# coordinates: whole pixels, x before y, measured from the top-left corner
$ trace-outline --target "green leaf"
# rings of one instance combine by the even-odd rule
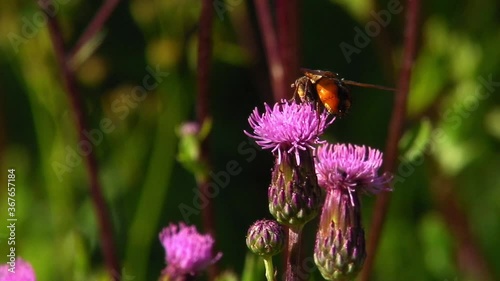
[[[432,133],[432,125],[429,119],[425,118],[426,119],[422,119],[419,125],[407,131],[402,137],[400,141],[400,148],[402,157],[405,162],[411,162],[416,161],[418,157],[422,157],[428,149]]]

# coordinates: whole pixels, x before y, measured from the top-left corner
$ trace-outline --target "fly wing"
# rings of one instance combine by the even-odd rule
[[[361,87],[378,89],[382,90],[391,91],[395,91],[395,89],[393,88],[383,86],[372,84],[362,83],[354,81],[341,79],[344,84],[356,86]]]

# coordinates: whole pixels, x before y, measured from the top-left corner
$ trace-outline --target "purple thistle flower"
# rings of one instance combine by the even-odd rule
[[[328,280],[352,280],[362,268],[366,256],[365,247],[364,231],[361,222],[360,202],[357,194],[362,192],[375,194],[381,191],[391,190],[387,185],[393,177],[387,174],[380,176],[377,173],[382,164],[382,154],[379,150],[367,147],[348,144],[324,144],[317,149],[316,171],[319,185],[325,189],[327,194],[323,207],[316,237],[314,260],[324,278]]]
[[[389,191],[392,189],[386,185],[393,179],[389,174],[385,173],[380,176],[376,174],[382,163],[382,158],[383,154],[379,150],[364,146],[360,146],[349,144],[334,144],[336,145],[326,144],[319,147],[317,151],[316,171],[319,185],[328,191],[329,189],[342,188],[350,192],[357,191],[375,194],[381,191]]]
[[[272,174],[272,180],[268,190],[269,204],[270,213],[275,217],[277,221],[288,226],[294,226],[301,227],[316,216],[321,208],[322,194],[318,186],[313,157],[316,144],[324,143],[318,139],[327,126],[333,122],[334,118],[330,119],[328,113],[324,111],[319,115],[312,104],[294,103],[283,100],[272,107],[264,103],[265,111],[261,115],[256,107],[248,119],[254,133],[245,132],[246,135],[255,139],[257,144],[264,149],[270,149],[275,156],[275,164]]]
[[[220,252],[214,256],[212,250],[214,243],[214,239],[208,234],[203,235],[198,233],[195,226],[188,226],[183,223],[179,223],[179,225],[171,224],[167,227],[159,234],[159,238],[166,252],[166,260],[167,266],[163,273],[173,279],[178,280],[183,276],[190,275],[194,275],[220,259],[222,255]]]
[[[15,268],[12,268],[7,264],[0,266],[0,281],[36,281],[36,277],[32,266],[21,258],[17,258],[15,264]]]
[[[290,103],[285,100],[274,104],[273,108],[266,104],[264,113],[261,115],[256,107],[248,119],[250,125],[253,129],[253,133],[245,132],[246,135],[255,139],[257,144],[264,149],[270,149],[274,153],[278,152],[278,161],[281,162],[281,154],[285,152],[290,154],[294,153],[298,163],[300,163],[299,156],[299,150],[314,149],[313,145],[325,142],[319,140],[319,135],[321,135],[327,126],[333,122],[335,118],[329,119],[329,114],[324,111],[319,115],[312,105],[306,104],[302,104]]]

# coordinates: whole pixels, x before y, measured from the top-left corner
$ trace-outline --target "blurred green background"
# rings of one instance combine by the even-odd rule
[[[500,5],[496,0],[456,1],[423,2],[417,58],[413,70],[405,131],[400,143],[400,166],[372,280],[500,280],[500,97]],[[100,130],[103,139],[91,147],[98,161],[99,176],[109,208],[124,280],[156,280],[164,266],[164,251],[157,237],[161,229],[169,223],[183,220],[179,204],[192,205],[196,180],[176,159],[179,140],[176,131],[181,123],[195,119],[197,34],[201,2],[192,0],[134,0],[121,2],[101,32],[87,45],[74,62],[79,89],[83,96],[85,116],[91,130]],[[32,263],[39,280],[107,280],[84,164],[67,158],[78,149],[77,131],[55,58],[46,23],[37,20],[38,9],[35,1],[0,1],[0,150],[2,179],[0,220],[7,225],[6,194],[7,168],[15,168],[17,183],[17,254]],[[256,150],[242,131],[250,129],[246,119],[253,108],[272,101],[267,67],[253,2],[216,0],[213,27],[213,53],[210,82],[210,108],[213,118],[210,146],[214,173],[225,171],[228,161],[236,161],[242,169],[214,199],[217,248],[224,253],[219,267],[241,277],[247,251],[244,240],[248,226],[257,219],[270,217],[267,208],[267,194],[272,158],[269,152]],[[387,9],[390,1],[304,1],[299,4],[300,67],[337,71],[350,80],[391,86],[395,84],[401,60],[405,11],[396,14],[357,51],[346,57],[340,47],[342,42],[356,47],[356,28],[364,30],[376,13]],[[363,144],[384,149],[392,107],[393,93],[356,87],[352,92],[353,104],[350,115],[337,121],[325,134],[328,140]],[[59,1],[56,15],[62,27],[67,46],[73,45],[103,1]],[[129,100],[133,88],[142,85],[149,68],[168,72],[142,101]],[[363,218],[369,234],[374,196],[363,198]],[[7,262],[6,227],[0,227],[0,262]],[[307,225],[306,247],[312,248],[316,220]],[[190,215],[189,222],[201,228],[201,215]],[[110,133],[101,129],[102,119],[111,121]],[[316,270],[311,279],[322,280]],[[59,164],[70,168],[61,171]]]

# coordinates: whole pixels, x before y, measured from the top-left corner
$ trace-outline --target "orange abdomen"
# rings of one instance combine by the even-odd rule
[[[316,84],[316,88],[319,98],[327,110],[331,114],[337,114],[339,111],[340,98],[338,93],[339,89],[334,80],[332,79],[320,79]]]

